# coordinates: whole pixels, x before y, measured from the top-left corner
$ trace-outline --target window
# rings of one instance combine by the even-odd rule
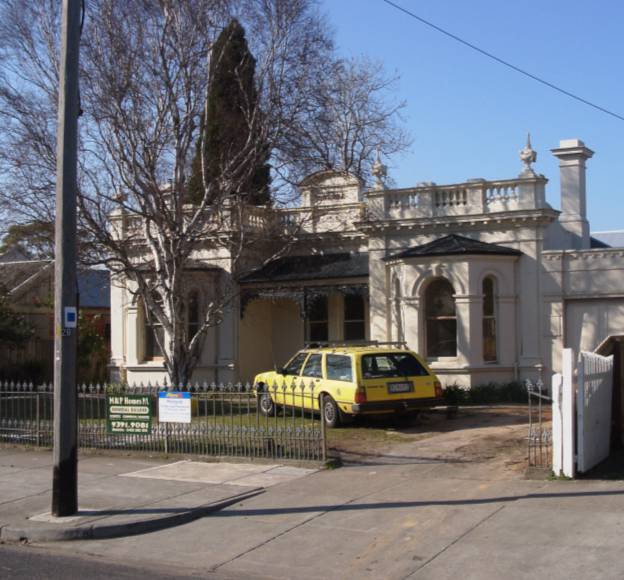
[[[327,296],[317,296],[312,298],[308,314],[308,340],[314,342],[326,342],[328,339],[328,300]]]
[[[483,356],[484,362],[496,362],[497,358],[496,321],[496,309],[495,282],[492,277],[488,277],[483,280],[482,288],[483,298]]]
[[[312,354],[308,359],[304,367],[302,374],[304,377],[322,378],[322,354]]]
[[[365,305],[363,296],[357,295],[344,295],[344,340],[349,341],[354,340],[365,340],[366,336],[365,325]]]
[[[145,324],[144,331],[145,342],[144,347],[144,360],[154,360],[163,356],[162,350],[160,345],[164,343],[164,330],[161,324],[152,316],[150,321],[146,310],[144,307],[144,318]]]
[[[364,379],[376,378],[421,376],[425,376],[429,374],[420,362],[412,355],[408,353],[382,353],[362,356],[362,375]]]
[[[351,382],[353,378],[351,356],[326,354],[326,361],[327,379],[332,380]]]
[[[290,375],[299,375],[302,365],[306,358],[308,353],[304,352],[301,352],[291,359],[291,360],[284,368],[285,374]]]
[[[446,279],[438,279],[429,284],[425,293],[426,333],[427,357],[457,357],[457,323],[453,286]]]
[[[200,327],[200,318],[199,295],[198,291],[193,291],[189,294],[187,306],[187,335],[189,340],[197,333]]]

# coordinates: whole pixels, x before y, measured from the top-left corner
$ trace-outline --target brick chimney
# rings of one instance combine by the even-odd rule
[[[588,249],[590,245],[589,226],[586,214],[586,160],[591,158],[594,152],[585,146],[582,140],[578,139],[560,140],[560,146],[550,151],[559,159],[560,165],[561,208],[562,212],[559,217],[559,221],[562,227],[568,234],[569,242],[568,247],[572,249]]]

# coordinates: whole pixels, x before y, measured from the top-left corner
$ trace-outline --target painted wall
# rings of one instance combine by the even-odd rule
[[[273,361],[277,366],[283,366],[292,356],[296,351],[303,347],[304,343],[304,322],[300,315],[299,307],[293,300],[282,299],[272,303],[271,314],[272,312],[272,329],[271,334],[273,349],[272,355]],[[273,368],[273,363],[268,368]]]

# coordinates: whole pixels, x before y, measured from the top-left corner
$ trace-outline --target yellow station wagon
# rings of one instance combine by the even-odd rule
[[[261,373],[255,377],[254,384],[261,412],[266,415],[274,415],[280,407],[304,408],[313,411],[322,411],[323,418],[328,426],[335,427],[351,415],[407,412],[442,404],[442,391],[440,382],[421,357],[412,351],[401,348],[385,348],[381,346],[344,346],[309,348],[299,351],[282,369]]]

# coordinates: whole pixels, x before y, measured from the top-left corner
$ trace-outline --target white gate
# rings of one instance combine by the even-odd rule
[[[576,471],[584,473],[609,456],[611,426],[613,355],[605,357],[592,353],[582,351],[575,366],[573,349],[564,349],[562,355],[562,373],[553,375],[552,388],[553,470],[555,474],[574,478]]]
[[[613,355],[606,357],[591,352],[580,352],[578,367],[577,408],[577,470],[582,473],[587,471],[608,457],[610,450],[613,372]]]

